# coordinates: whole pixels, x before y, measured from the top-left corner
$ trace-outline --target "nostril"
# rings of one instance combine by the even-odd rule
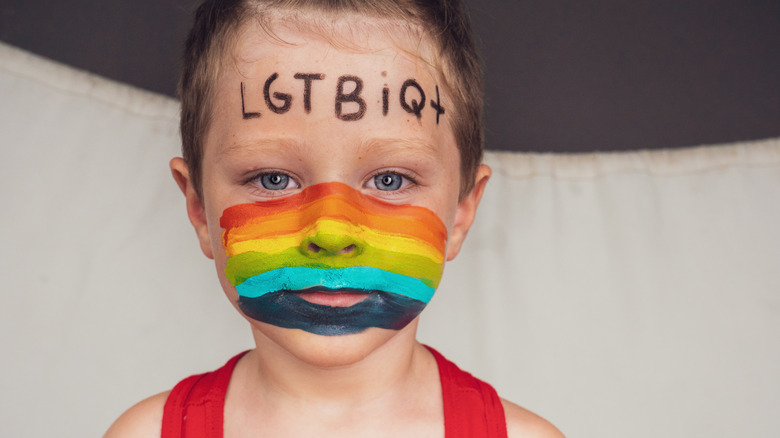
[[[352,244],[348,246],[343,248],[339,253],[340,254],[348,254],[356,250],[356,245],[354,244]]]
[[[338,256],[350,258],[358,256],[362,251],[360,243],[351,238],[338,235],[317,234],[316,236],[306,238],[298,247],[299,252],[311,258],[316,258]]]

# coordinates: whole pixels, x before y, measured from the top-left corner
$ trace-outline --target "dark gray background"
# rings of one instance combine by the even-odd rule
[[[489,149],[567,152],[679,147],[780,136],[780,0],[757,1],[696,0],[570,1],[540,0],[526,1],[470,0],[472,16],[486,63],[487,105],[487,145]],[[188,29],[195,0],[0,0],[0,40],[44,56],[162,94],[174,95],[180,49]]]

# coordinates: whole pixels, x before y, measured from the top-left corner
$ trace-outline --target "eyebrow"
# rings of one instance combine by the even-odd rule
[[[299,155],[303,153],[302,148],[302,144],[298,141],[291,138],[283,137],[276,137],[272,138],[266,138],[243,142],[233,143],[219,151],[216,160],[217,162],[229,157],[240,156],[247,154],[266,153],[273,153],[285,155],[291,154],[294,155]]]
[[[383,137],[379,138],[371,138],[364,140],[358,148],[358,154],[361,156],[369,154],[383,154],[407,152],[412,152],[417,153],[421,152],[430,157],[436,157],[436,147],[429,142],[416,138],[400,138]]]
[[[218,162],[230,157],[240,157],[247,154],[266,153],[271,153],[282,155],[300,156],[306,153],[303,149],[304,143],[289,137],[275,137],[259,139],[247,142],[234,143],[219,151],[216,160]],[[436,157],[436,147],[430,142],[415,138],[404,138],[381,137],[377,138],[368,138],[362,141],[357,150],[357,156],[394,154],[403,153],[421,153],[432,158]]]

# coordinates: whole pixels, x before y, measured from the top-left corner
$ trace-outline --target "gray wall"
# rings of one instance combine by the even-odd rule
[[[472,15],[485,57],[487,92],[487,145],[490,149],[568,152],[678,147],[780,136],[780,118],[780,1],[613,0],[582,2],[547,0],[522,1],[470,0]],[[79,0],[66,2],[51,0],[0,0],[0,39],[33,52],[134,85],[173,96],[180,48],[188,28],[194,0]]]

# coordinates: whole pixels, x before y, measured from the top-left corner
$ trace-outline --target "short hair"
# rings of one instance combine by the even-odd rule
[[[381,19],[405,21],[414,26],[432,43],[445,93],[453,100],[446,109],[460,155],[460,197],[465,196],[473,187],[476,171],[482,159],[483,147],[483,87],[482,70],[468,15],[462,0],[206,0],[197,8],[194,24],[186,41],[178,92],[181,100],[180,126],[183,157],[187,164],[193,186],[202,200],[202,181],[201,174],[204,139],[209,128],[216,85],[225,56],[232,48],[232,43],[242,25],[250,18],[262,18],[263,13],[269,11],[312,11],[336,14],[359,14]]]

